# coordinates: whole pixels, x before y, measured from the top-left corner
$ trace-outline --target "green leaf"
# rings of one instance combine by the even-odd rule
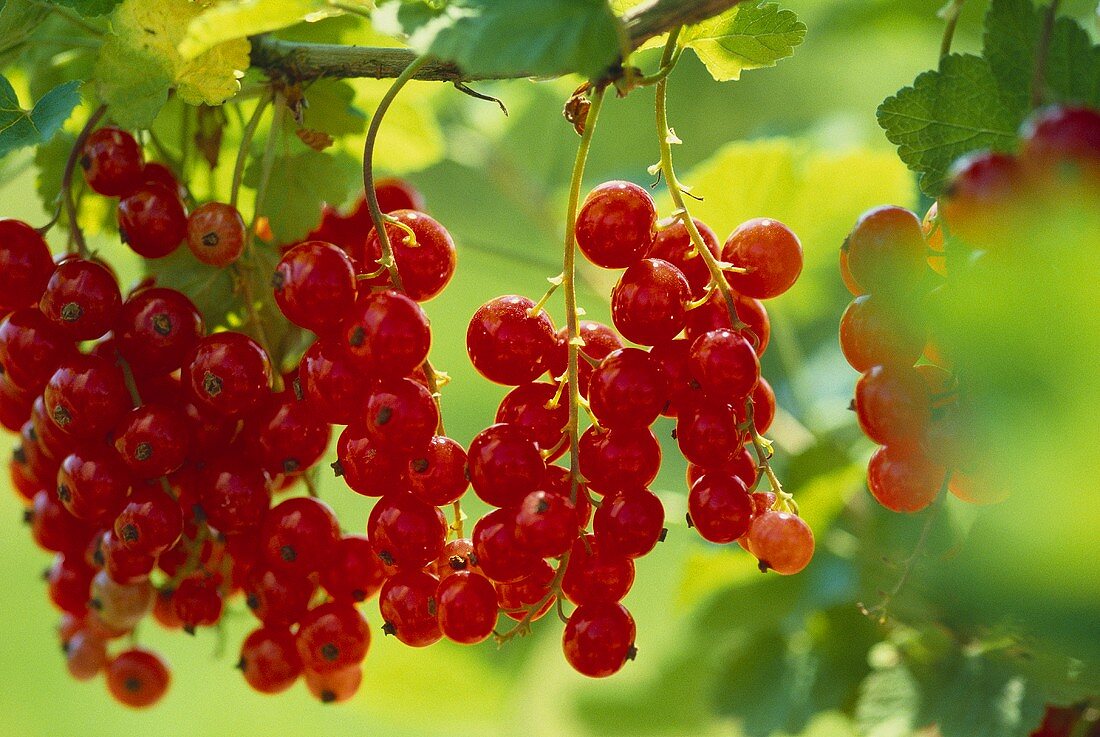
[[[13,88],[7,78],[0,76],[0,157],[19,148],[37,145],[49,141],[58,131],[81,101],[78,89],[81,81],[71,81],[57,86],[41,97],[31,110],[23,109]]]
[[[236,39],[218,44],[192,59],[184,60],[177,49],[189,23],[201,10],[200,6],[187,0],[166,0],[153,4],[138,0],[125,0],[112,15],[112,32],[101,47],[96,72],[100,96],[111,108],[112,118],[125,127],[147,127],[165,103],[170,88],[176,87],[181,99],[191,104],[219,105],[239,90],[239,79],[249,64],[250,43],[245,39]]]
[[[917,715],[920,703],[919,686],[909,670],[903,666],[879,670],[869,675],[862,683],[856,709],[856,718],[860,733],[866,737],[908,737],[917,725]]]
[[[774,66],[781,59],[791,56],[795,47],[803,42],[807,28],[792,11],[782,10],[774,3],[759,5],[746,3],[738,5],[715,17],[685,29],[680,42],[695,51],[716,81],[739,80],[742,71]]]
[[[532,76],[550,76],[575,72],[591,77],[599,75],[614,62],[619,52],[619,22],[605,0],[455,0],[438,9],[423,3],[390,2],[376,11],[374,22],[380,31],[394,35],[401,33],[409,36],[408,43],[414,50],[457,63],[469,76],[524,74]]]
[[[81,15],[87,17],[92,17],[105,15],[111,12],[122,0],[46,0],[49,4],[70,8],[76,11]]]
[[[361,187],[359,162],[346,153],[322,153],[308,150],[289,156],[281,156],[275,160],[261,211],[269,217],[271,228],[278,243],[290,243],[300,239],[316,224],[323,202],[341,203],[348,199],[350,194]],[[244,184],[256,189],[261,175],[262,160],[258,157],[253,159],[245,172]]]
[[[913,170],[919,173],[922,190],[931,197],[942,192],[951,162],[963,154],[978,149],[1011,150],[1016,144],[1016,131],[1025,111],[1009,107],[998,93],[998,86],[988,62],[977,56],[952,54],[942,59],[940,69],[923,73],[917,77],[912,87],[905,88],[883,102],[877,113],[878,121],[890,141],[897,145],[900,158]]]
[[[308,103],[304,111],[304,123],[307,128],[323,131],[335,137],[348,135],[361,134],[365,131],[367,118],[363,111],[354,104],[356,90],[347,80],[320,79],[308,86],[305,91],[305,98]]]
[[[183,38],[178,45],[179,54],[186,60],[192,59],[220,43],[281,29],[305,21],[316,21],[342,12],[323,0],[239,0],[212,5],[190,20]]]

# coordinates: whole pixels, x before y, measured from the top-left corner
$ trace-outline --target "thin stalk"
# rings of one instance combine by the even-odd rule
[[[250,147],[259,123],[266,108],[273,98],[272,92],[269,88],[257,104],[252,116],[243,130],[242,139],[237,156],[234,169],[229,204],[236,208],[238,204],[239,192]]]
[[[83,232],[79,225],[76,204],[72,194],[72,181],[76,165],[87,139],[106,112],[106,105],[101,105],[89,118],[85,125],[78,135],[69,154],[63,174],[61,185],[61,195],[71,235],[77,246],[79,254],[84,258],[89,254]]]
[[[945,26],[939,53],[940,58],[947,56],[950,52],[954,36],[965,0],[950,0],[950,2],[941,9],[940,15],[945,21]]]
[[[1045,94],[1045,83],[1046,67],[1053,30],[1059,8],[1060,0],[1052,0],[1045,13],[1042,33],[1036,53],[1036,60],[1031,87],[1031,104],[1033,108],[1042,104]]]

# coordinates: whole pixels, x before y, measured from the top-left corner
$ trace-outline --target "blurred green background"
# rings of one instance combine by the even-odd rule
[[[855,377],[836,347],[836,324],[849,298],[836,272],[837,248],[861,210],[881,203],[918,206],[915,183],[874,123],[875,106],[935,62],[942,29],[938,0],[801,0],[789,3],[810,30],[794,57],[732,83],[717,85],[689,53],[671,78],[669,113],[682,145],[674,150],[681,178],[705,199],[691,208],[723,237],[749,216],[772,216],[788,223],[803,239],[807,268],[794,290],[769,304],[774,338],[763,365],[783,408],[775,429],[777,469],[817,533],[818,555],[798,577],[761,576],[741,549],[708,545],[684,527],[684,468],[665,422],[657,427],[668,453],[655,489],[665,502],[671,534],[654,553],[638,562],[637,583],[625,602],[637,619],[639,658],[615,678],[594,682],[571,672],[560,654],[560,624],[549,618],[499,652],[492,642],[469,648],[444,642],[416,651],[381,636],[374,603],[365,608],[376,632],[360,694],[348,704],[321,707],[299,686],[276,698],[255,695],[233,669],[237,645],[254,622],[239,601],[233,605],[223,636],[207,630],[192,638],[144,624],[137,638],[167,655],[174,669],[173,687],[161,706],[143,713],[127,712],[108,699],[101,681],[79,684],[67,678],[40,572],[49,562],[20,527],[21,506],[14,493],[0,494],[0,682],[0,735],[15,737],[262,734],[497,735],[850,735],[873,723],[872,734],[904,737],[935,719],[946,734],[1015,734],[975,729],[1008,713],[1034,724],[1045,701],[1078,699],[1090,666],[1074,681],[1067,657],[1094,658],[1100,637],[1096,483],[1073,458],[1096,453],[1096,429],[1079,425],[1083,438],[1059,436],[1063,459],[1035,458],[1035,494],[981,511],[948,499],[884,626],[858,612],[857,601],[875,606],[903,575],[926,520],[879,510],[865,490],[863,465],[870,450],[847,410]],[[559,269],[564,193],[577,139],[559,113],[573,82],[519,82],[478,86],[508,104],[510,117],[447,86],[413,83],[387,125],[379,157],[389,171],[407,176],[426,195],[429,211],[450,229],[459,247],[459,274],[444,294],[427,305],[434,331],[433,361],[454,379],[442,395],[448,431],[463,444],[490,421],[504,390],[475,376],[464,354],[465,322],[480,303],[503,292],[539,296]],[[615,177],[651,184],[645,168],[657,159],[650,89],[605,104],[586,176],[586,187]],[[27,152],[3,162],[3,216],[45,222]],[[362,531],[370,503],[325,477],[320,490],[350,530]],[[607,320],[610,276],[585,270],[580,302],[593,319]],[[138,278],[137,265],[109,232],[92,237],[128,282]],[[966,3],[955,48],[977,49],[984,1]],[[326,20],[299,37],[357,39],[354,24]],[[883,682],[897,695],[892,732],[875,715]],[[356,100],[370,107],[380,87],[356,82]],[[1094,3],[1064,2],[1064,11],[1088,19]],[[230,169],[223,161],[209,183],[224,188]],[[325,107],[305,112],[323,122]],[[639,58],[652,68],[654,51]]]

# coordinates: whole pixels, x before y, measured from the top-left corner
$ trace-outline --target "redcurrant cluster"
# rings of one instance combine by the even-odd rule
[[[569,410],[568,329],[556,330],[541,302],[510,294],[490,300],[475,312],[467,332],[467,350],[474,367],[490,381],[516,387],[501,400],[494,424],[477,435],[469,448],[469,475],[475,494],[495,509],[475,525],[472,542],[478,570],[496,582],[502,610],[525,625],[543,615],[562,595],[577,607],[567,618],[562,645],[569,664],[586,676],[606,676],[618,671],[634,653],[635,621],[620,603],[634,581],[634,560],[650,552],[666,533],[663,503],[648,488],[661,467],[661,447],[651,427],[660,415],[676,418],[675,438],[689,464],[688,520],[705,539],[723,544],[738,541],[760,559],[762,568],[789,574],[804,568],[813,552],[813,534],[798,516],[790,513],[788,496],[755,492],[759,463],[746,449],[746,441],[759,445],[775,414],[775,396],[760,375],[759,355],[767,346],[770,323],[761,300],[779,295],[792,285],[802,269],[802,252],[795,234],[774,220],[752,220],[739,227],[721,247],[708,226],[695,220],[714,264],[720,255],[728,272],[710,270],[681,218],[658,223],[655,205],[644,188],[615,180],[594,188],[576,218],[576,244],[589,261],[606,269],[625,269],[610,296],[614,328],[594,321],[579,321],[576,400],[593,421],[583,433]],[[555,464],[576,437],[573,471]],[[737,290],[728,304],[713,275]],[[625,347],[623,338],[646,348]]]
[[[964,283],[986,273],[1009,272],[1009,262],[1050,238],[1042,231],[1050,219],[1039,214],[1094,200],[1100,192],[1100,113],[1091,109],[1054,107],[1039,111],[1021,127],[1019,155],[981,151],[956,161],[945,193],[921,220],[910,210],[894,206],[878,207],[862,215],[840,250],[840,270],[845,283],[855,297],[840,321],[840,347],[850,366],[863,373],[856,385],[854,406],[862,432],[879,445],[868,465],[868,487],[877,500],[892,511],[916,512],[930,505],[943,488],[964,501],[983,504],[1004,498],[1004,491],[983,462],[976,437],[974,387],[963,381],[975,359],[964,343],[945,339],[943,326],[951,322],[953,309],[976,309],[954,300],[952,294],[998,293],[997,289],[982,290]],[[1071,229],[1059,236],[1071,245],[1079,240]],[[1086,223],[1095,239],[1095,220]],[[1031,259],[1032,264],[1046,260],[1045,256]]]

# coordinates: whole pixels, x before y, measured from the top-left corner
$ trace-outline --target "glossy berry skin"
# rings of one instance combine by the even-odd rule
[[[141,256],[152,259],[170,255],[187,237],[187,217],[178,193],[160,184],[143,184],[121,200],[118,206],[119,233],[124,243]]]
[[[439,423],[439,409],[431,393],[420,383],[407,379],[383,381],[372,390],[365,409],[363,426],[373,444],[407,457],[426,448],[434,435]]]
[[[749,395],[760,379],[760,364],[756,353],[747,339],[730,330],[718,329],[706,333],[695,340],[691,349],[691,373],[708,396],[721,401],[731,402],[743,399]]]
[[[434,563],[424,569],[441,579],[455,571],[470,570],[480,573],[480,568],[477,564],[472,540],[468,538],[458,538],[449,541],[445,546],[441,554]]]
[[[662,221],[651,246],[645,255],[648,258],[663,259],[679,269],[687,279],[693,299],[701,297],[712,278],[705,262],[696,250],[684,221],[679,218]],[[720,249],[718,239],[714,231],[701,221],[693,218],[694,223],[704,243],[714,257],[718,260]]]
[[[736,332],[740,334],[750,342],[759,357],[763,355],[770,341],[770,320],[765,306],[760,300],[733,293],[734,310],[738,317],[747,327]],[[690,310],[685,323],[685,335],[690,342],[708,332],[717,329],[733,329],[728,306],[722,294],[714,290],[703,304]]]
[[[784,293],[794,284],[802,270],[803,262],[802,248],[798,238],[790,229],[778,221],[764,218],[756,218],[741,224],[727,239],[722,250],[722,260],[740,268],[747,269],[745,273],[727,272],[727,281],[739,294],[758,299],[769,299]]]
[[[409,461],[407,477],[410,491],[423,501],[431,505],[442,506],[452,503],[460,498],[469,486],[467,454],[460,444],[447,436],[434,436],[424,450],[416,455]]]
[[[338,671],[319,674],[307,669],[303,671],[303,677],[308,690],[321,704],[340,703],[350,700],[357,693],[362,681],[363,675],[362,665],[354,665]]]
[[[644,188],[626,181],[610,181],[597,186],[587,196],[577,216],[575,237],[577,245],[587,259],[598,266],[611,269],[627,267],[642,257],[652,244],[656,222],[656,210],[652,198]]]
[[[593,527],[598,546],[606,552],[632,558],[640,557],[650,552],[660,540],[663,534],[664,514],[663,506],[657,496],[645,488],[634,488],[605,497],[594,516]]]
[[[610,493],[621,489],[647,485],[655,479],[660,467],[661,459],[660,445],[653,433],[646,427],[623,427],[600,433],[593,427],[584,432],[580,440],[579,464],[581,473],[587,480],[590,488],[602,494]]]
[[[364,601],[377,594],[386,578],[386,572],[368,537],[361,535],[344,535],[338,542],[332,561],[321,572],[321,582],[325,589],[334,599],[357,603]]]
[[[545,561],[539,561],[534,572],[514,582],[496,584],[498,609],[512,620],[520,621],[530,614],[531,621],[538,620],[547,613],[557,600],[549,587],[555,576],[555,570]],[[541,606],[536,607],[541,601]]]
[[[527,550],[542,558],[556,557],[567,551],[577,536],[580,529],[580,521],[576,505],[570,501],[569,496],[538,490],[527,495],[520,505],[516,517],[516,541]]]
[[[398,210],[414,210],[423,211],[425,207],[425,201],[423,196],[410,182],[396,178],[383,178],[375,181],[374,188],[379,205],[383,213],[392,213]],[[364,208],[365,204],[361,202],[359,207]]]
[[[130,408],[131,400],[120,370],[105,359],[89,355],[76,355],[63,362],[47,383],[44,393],[45,407],[48,415],[57,427],[67,434],[78,438],[100,438],[114,427]]]
[[[888,445],[911,446],[918,442],[931,417],[931,404],[927,387],[918,372],[912,368],[889,368],[877,366],[865,372],[857,382],[855,393],[855,408],[860,427],[869,438],[878,443]]]
[[[650,356],[659,363],[668,383],[669,393],[669,400],[662,409],[661,416],[674,417],[678,414],[681,405],[691,404],[695,395],[701,395],[701,388],[691,375],[690,362],[691,340],[677,338],[673,340],[657,344],[650,351]]]
[[[167,665],[160,656],[150,651],[137,648],[133,648],[120,653],[109,662],[106,671],[106,684],[111,695],[120,703],[131,708],[143,708],[151,706],[160,700],[166,693],[170,683],[170,673]]]
[[[366,496],[381,496],[392,491],[402,490],[406,484],[406,459],[374,444],[363,427],[359,425],[349,425],[340,435],[337,446],[338,463],[334,468],[351,490]]]
[[[187,577],[180,584],[173,594],[173,608],[176,616],[186,631],[192,632],[200,626],[211,626],[218,623],[225,605],[214,581],[200,574]]]
[[[23,424],[29,417],[33,419],[32,410],[33,405],[38,399],[20,389],[10,382],[4,374],[0,373],[0,425],[12,432],[18,432]]]
[[[418,304],[405,295],[390,290],[362,295],[347,314],[342,327],[343,343],[352,358],[376,375],[398,378],[409,375],[426,360],[430,349],[431,337],[428,319]]]
[[[182,199],[184,193],[181,189],[178,181],[175,175],[169,167],[159,162],[146,162],[142,170],[141,177],[141,181],[145,183],[158,183],[170,189],[174,189],[179,193]]]
[[[546,382],[533,382],[517,386],[502,399],[496,414],[496,422],[510,424],[525,428],[534,440],[540,451],[547,451],[561,444],[568,421],[568,405],[565,392],[558,396],[556,385]]]
[[[129,412],[115,431],[115,447],[119,455],[138,478],[149,479],[169,474],[178,469],[186,459],[189,448],[189,421],[182,411],[174,407],[161,404],[146,404]]]
[[[304,401],[326,422],[332,424],[350,424],[356,419],[363,402],[364,387],[363,372],[339,342],[323,338],[313,343],[303,356],[299,366],[299,379]]]
[[[120,584],[136,584],[146,581],[157,563],[156,556],[147,552],[130,548],[120,541],[110,527],[103,535],[96,553],[97,558],[101,559],[104,573],[113,581]]]
[[[737,417],[733,408],[718,402],[696,402],[680,407],[677,418],[676,439],[681,453],[691,463],[708,468],[719,467],[726,463],[742,450],[743,443],[737,428]]]
[[[866,371],[875,365],[912,366],[919,358],[926,343],[926,332],[918,323],[920,318],[900,312],[889,300],[871,294],[855,298],[842,315],[839,331],[840,346],[845,358],[854,369],[861,372]]]
[[[182,293],[172,289],[152,287],[134,293],[124,303],[114,330],[115,341],[118,349],[137,376],[163,375],[180,368],[188,355],[204,334],[203,319],[195,305]]]
[[[1048,166],[1061,161],[1094,162],[1100,161],[1100,114],[1093,108],[1069,106],[1052,106],[1042,109],[1031,115],[1021,127],[1022,158],[1028,162]]]
[[[106,642],[85,630],[77,633],[63,645],[66,659],[66,667],[69,673],[75,680],[82,681],[90,680],[100,673],[105,667],[107,662]]]
[[[126,467],[106,444],[80,444],[62,460],[57,476],[57,494],[61,501],[72,515],[91,524],[110,525],[123,507],[130,488],[130,476]]]
[[[761,570],[773,570],[782,575],[792,575],[803,570],[812,558],[814,550],[814,538],[809,526],[799,517],[788,512],[768,511],[754,519],[749,529],[748,538],[749,551],[760,560]]]
[[[82,616],[86,613],[89,587],[95,572],[81,557],[58,554],[47,572],[48,594],[51,602],[62,612],[68,612],[77,616]]]
[[[393,635],[404,644],[414,647],[425,647],[438,641],[442,636],[438,621],[438,605],[435,597],[439,583],[435,576],[419,570],[404,570],[396,573],[385,582],[379,594],[380,611],[385,623],[383,630],[387,635]]]
[[[447,524],[442,511],[407,492],[386,494],[373,507],[367,523],[367,533],[379,557],[386,565],[409,569],[419,569],[437,558],[443,549],[446,535]]]
[[[669,399],[669,386],[660,362],[644,351],[633,348],[623,348],[609,354],[592,373],[589,386],[589,401],[592,410],[603,426],[610,428],[633,426],[646,427],[653,423],[660,414]]]
[[[268,475],[261,469],[243,459],[225,455],[210,460],[201,470],[198,478],[199,500],[206,518],[212,526],[225,535],[241,535],[255,532],[262,523],[270,505],[272,494]]]
[[[776,397],[770,384],[762,376],[751,394],[753,409],[753,426],[758,434],[765,435],[775,419],[777,411]],[[734,411],[739,425],[746,420],[745,405],[739,403]],[[745,439],[746,444],[752,439],[746,430]]]
[[[288,396],[283,394],[284,401],[272,401],[248,422],[248,428],[253,434],[248,445],[254,458],[264,470],[273,477],[278,475],[293,476],[300,475],[315,465],[323,455],[328,446],[331,435],[331,427],[317,416],[309,404],[295,400],[292,393]]]
[[[321,335],[329,335],[339,329],[341,320],[354,307],[357,291],[354,265],[345,252],[333,244],[320,241],[306,241],[295,246],[285,253],[276,268],[272,280],[276,302],[279,308],[292,323]]]
[[[210,335],[200,340],[185,361],[185,378],[189,389],[200,405],[219,414],[234,417],[257,408],[270,395],[271,369],[269,358],[259,344],[242,333],[227,331]]]
[[[415,246],[411,245],[407,232],[396,225],[387,222],[386,231],[401,278],[404,293],[417,302],[424,302],[440,294],[451,280],[456,270],[457,257],[454,243],[448,231],[438,222],[429,216],[413,209],[403,209],[388,213],[415,233]],[[382,251],[377,232],[372,229],[365,242],[365,251],[373,261],[366,266],[371,271],[377,270]],[[367,283],[384,286],[390,284],[389,274],[385,274]]]
[[[122,544],[130,549],[150,554],[156,554],[168,548],[177,541],[183,529],[183,517],[179,505],[171,497],[158,487],[137,487],[114,522],[114,533]]]
[[[249,609],[266,627],[288,627],[300,621],[307,613],[310,601],[316,590],[316,586],[310,578],[291,572],[261,566],[251,571],[244,582],[245,602]]]
[[[28,515],[34,542],[43,550],[78,555],[84,550],[92,535],[92,529],[84,523],[71,515],[51,491],[41,490],[34,495]]]
[[[39,304],[41,311],[58,329],[63,335],[72,340],[91,340],[101,337],[112,328],[121,309],[122,301],[117,281],[109,269],[95,261],[78,258],[70,258],[60,263],[50,278]]]
[[[226,203],[208,202],[195,209],[187,218],[186,238],[188,246],[196,259],[203,263],[219,267],[225,266],[234,262],[242,255],[245,243],[246,229],[242,216],[236,207]]]
[[[269,565],[304,576],[322,569],[331,558],[340,536],[337,519],[331,508],[321,501],[306,497],[289,498],[272,508],[265,518],[260,533],[264,559]]]
[[[546,363],[556,343],[553,325],[547,313],[543,310],[532,316],[529,312],[536,305],[529,298],[507,294],[484,303],[473,315],[468,327],[466,339],[467,352],[474,367],[481,375],[493,382],[515,386],[533,381],[546,370]]]
[[[483,574],[498,583],[509,583],[517,581],[533,573],[542,561],[539,557],[518,545],[516,538],[516,511],[508,509],[498,509],[487,514],[475,524],[472,539],[476,558]]]
[[[694,527],[705,540],[721,544],[730,543],[741,537],[748,531],[752,519],[753,503],[745,485],[738,477],[707,473],[695,483],[688,494],[688,515]]]
[[[562,581],[562,592],[574,605],[595,604],[611,604],[622,600],[630,590],[635,578],[635,567],[633,559],[623,555],[601,551],[594,535],[587,535],[585,540],[578,540],[573,543],[568,565]]]
[[[613,328],[600,322],[589,320],[580,320],[578,326],[578,335],[585,344],[579,347],[579,379],[578,384],[581,395],[587,397],[589,380],[593,369],[586,357],[596,364],[612,352],[623,347],[623,341]],[[565,377],[568,365],[568,343],[567,328],[563,328],[556,333],[556,343],[547,364],[551,378]]]
[[[85,181],[98,194],[115,197],[126,195],[143,182],[143,156],[140,146],[130,133],[114,127],[102,127],[92,132],[85,141],[79,162],[83,170]]]
[[[0,365],[3,369],[5,379],[18,389],[31,396],[40,393],[63,360],[75,354],[75,347],[37,309],[27,308],[10,313],[0,321]]]
[[[55,268],[46,241],[36,230],[26,223],[15,219],[1,218],[0,223],[0,314],[38,303]]]
[[[611,304],[613,322],[624,338],[642,345],[652,345],[673,339],[683,328],[686,318],[686,304],[690,298],[690,291],[686,279],[674,266],[663,260],[646,258],[639,261],[625,271],[612,291]]]
[[[942,488],[945,478],[945,469],[937,465],[920,453],[902,448],[899,452],[885,446],[875,451],[868,465],[868,487],[876,499],[886,508],[896,512],[917,512],[931,504]]]
[[[536,489],[545,472],[545,464],[532,437],[523,427],[506,424],[494,424],[479,433],[471,443],[468,454],[469,479],[477,496],[487,503],[499,507],[513,507],[518,505],[527,494]]]
[[[370,633],[366,620],[351,603],[331,601],[311,609],[301,621],[295,637],[298,653],[305,667],[314,673],[330,673],[363,662],[370,644]]]
[[[629,612],[620,603],[610,604],[592,604],[579,606],[570,616],[563,633],[563,649],[566,659],[573,668],[583,675],[594,678],[607,677],[619,671],[628,659],[633,659],[635,652],[636,625]]]
[[[907,209],[896,206],[882,206],[868,211],[862,214],[845,242],[850,272],[855,282],[864,293],[879,294],[904,292],[915,283],[923,272],[926,249],[920,222],[916,215]]]
[[[273,694],[285,691],[295,683],[302,672],[302,665],[295,643],[295,637],[286,628],[262,627],[251,632],[243,641],[237,666],[250,687],[260,693]]]
[[[492,583],[481,574],[468,571],[460,571],[448,575],[440,581],[436,594],[439,626],[444,636],[453,641],[462,644],[475,644],[488,638],[492,633],[497,620],[498,608],[497,593]]]

